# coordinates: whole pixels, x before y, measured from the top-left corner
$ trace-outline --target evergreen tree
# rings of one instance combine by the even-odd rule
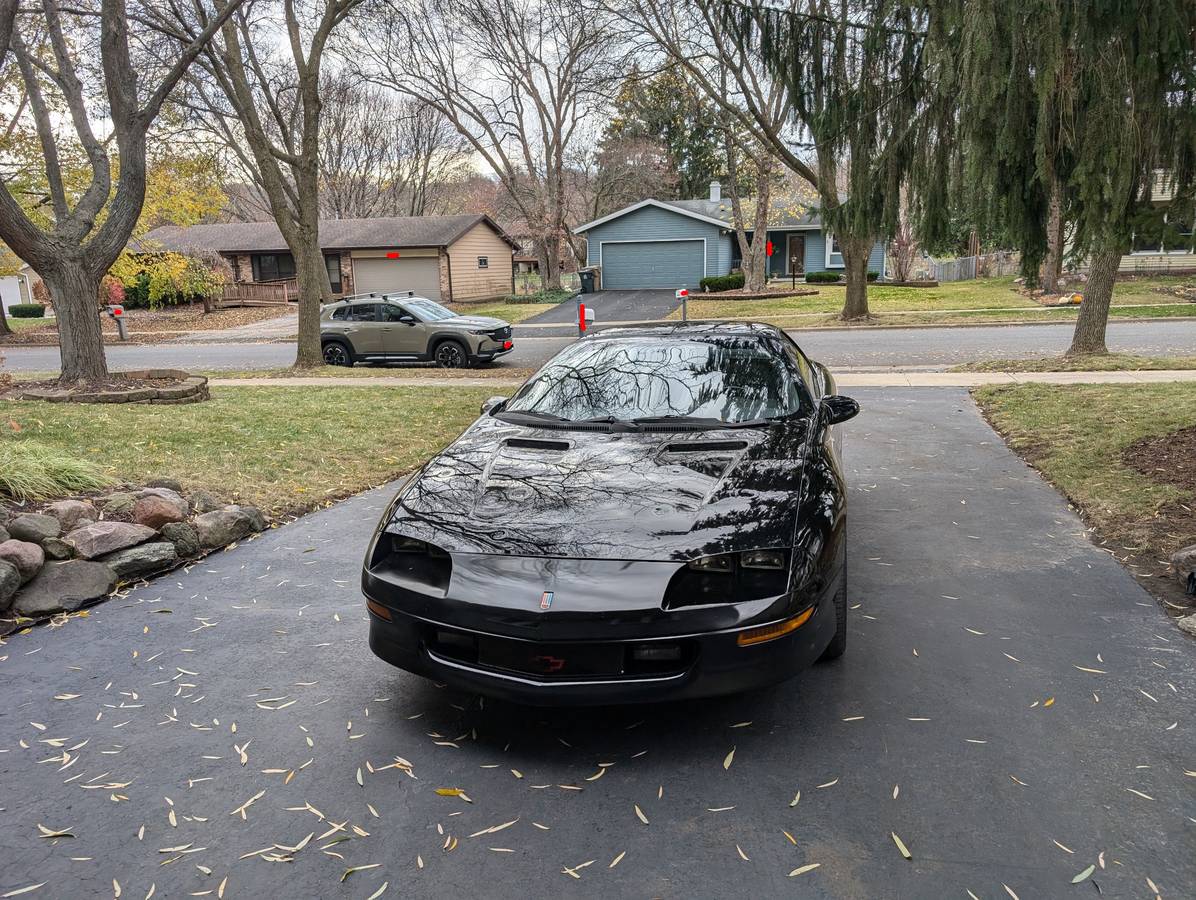
[[[1072,256],[1089,260],[1089,277],[1069,354],[1102,353],[1112,289],[1122,255],[1130,250],[1135,227],[1157,211],[1151,197],[1161,185],[1174,203],[1191,207],[1196,149],[1196,3],[1163,0],[1043,0],[1015,5],[996,0],[930,0],[931,22],[926,56],[936,84],[922,147],[928,152],[920,169],[923,231],[932,239],[945,228],[947,174],[956,168],[962,172],[962,192],[978,223],[1006,233],[1022,251],[1024,273],[1032,279],[1047,249],[1053,187],[1073,226]]]

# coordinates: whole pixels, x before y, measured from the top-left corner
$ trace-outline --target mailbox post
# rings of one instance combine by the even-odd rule
[[[107,315],[115,321],[117,327],[120,341],[127,341],[127,334],[125,322],[123,316],[124,311],[122,305],[116,304],[109,304],[106,309]]]
[[[682,321],[687,321],[687,299],[689,294],[688,289],[683,288],[677,290],[675,293],[675,297],[681,301],[682,315]]]

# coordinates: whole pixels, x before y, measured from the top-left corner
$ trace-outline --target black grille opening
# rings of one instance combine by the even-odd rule
[[[506,446],[516,448],[555,451],[564,451],[569,449],[569,443],[564,441],[557,441],[540,439],[522,438],[510,438],[505,441]]]

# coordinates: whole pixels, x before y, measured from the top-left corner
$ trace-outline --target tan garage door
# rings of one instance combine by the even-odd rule
[[[353,258],[354,292],[359,294],[372,292],[379,293],[410,290],[421,296],[436,300],[440,300],[438,259],[433,257],[395,259],[377,258]]]

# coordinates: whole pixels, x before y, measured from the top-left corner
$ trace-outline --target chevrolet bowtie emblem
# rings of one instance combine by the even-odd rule
[[[550,609],[554,598],[554,592],[550,591],[546,591],[542,593],[540,601],[540,607],[542,610],[546,610]]]

